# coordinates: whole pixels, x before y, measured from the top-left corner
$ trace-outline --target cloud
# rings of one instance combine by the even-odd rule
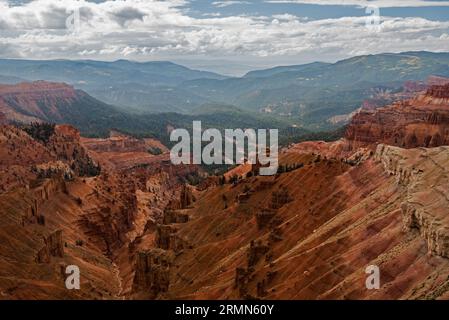
[[[222,16],[222,14],[218,12],[215,12],[211,13],[203,13],[202,16],[205,17],[218,17]]]
[[[264,2],[277,4],[284,3],[302,4],[325,5],[341,5],[362,7],[375,6],[380,8],[403,7],[430,7],[445,6],[449,6],[449,1],[431,0],[267,0]]]
[[[222,8],[234,5],[243,4],[251,4],[250,2],[246,1],[236,1],[229,0],[225,1],[218,1],[212,2],[212,5],[218,8]]]
[[[143,21],[143,19],[146,15],[145,13],[136,8],[130,7],[126,7],[124,8],[120,8],[116,11],[112,13],[112,19],[118,22],[121,26],[125,26],[128,22],[130,22],[134,20],[138,20]]]
[[[391,51],[425,50],[436,51],[449,51],[449,21],[431,21],[423,18],[409,17],[405,18],[381,17],[382,27],[381,32],[374,32],[366,26],[368,17],[346,17],[331,19],[309,20],[290,14],[267,15],[205,16],[193,17],[189,15],[188,1],[178,0],[157,1],[153,0],[124,0],[97,2],[68,0],[37,0],[17,6],[11,6],[6,2],[0,0],[0,57],[45,58],[68,58],[115,59],[123,57],[140,60],[165,59],[169,60],[190,57],[198,59],[202,57],[254,61],[269,59],[280,61],[296,59],[295,61],[316,60],[334,60],[353,55]]]

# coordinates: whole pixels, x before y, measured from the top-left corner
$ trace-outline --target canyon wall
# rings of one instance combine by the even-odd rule
[[[398,183],[406,189],[406,197],[401,206],[405,230],[417,229],[426,242],[429,254],[449,258],[449,218],[448,214],[449,202],[447,195],[449,188],[449,147],[426,149],[422,148],[418,149],[406,150],[381,144],[377,147],[375,159],[380,162],[388,174],[395,176]]]
[[[43,81],[38,81],[34,82],[26,82],[15,85],[0,85],[0,112],[3,112],[9,120],[14,120],[26,122],[39,121],[50,119],[55,119],[62,120],[63,116],[60,109],[61,104],[65,103],[69,103],[76,100],[79,93],[71,86],[61,83],[55,83]]]
[[[415,148],[420,146],[427,147],[435,147],[449,144],[449,92],[449,84],[438,86],[431,86],[426,93],[410,100],[402,101],[396,103],[392,105],[374,110],[362,110],[354,116],[346,131],[345,138],[349,141],[350,149],[355,150],[360,147],[369,146],[374,146],[379,143],[383,143],[404,148]]]

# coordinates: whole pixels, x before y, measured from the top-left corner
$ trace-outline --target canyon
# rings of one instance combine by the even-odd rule
[[[238,180],[231,183],[219,184],[199,193],[193,208],[181,211],[189,217],[181,222],[177,221],[163,228],[169,229],[168,243],[161,247],[167,253],[174,253],[167,262],[165,272],[170,285],[157,296],[162,299],[445,299],[449,298],[447,249],[448,243],[448,173],[449,149],[447,142],[449,104],[446,98],[449,86],[438,84],[410,100],[373,111],[366,120],[364,110],[355,115],[343,139],[330,143],[313,141],[297,144],[280,152],[280,173],[272,178],[256,175],[250,165],[243,165],[230,171],[225,177],[238,176]],[[379,266],[381,286],[379,290],[367,290],[365,268],[371,265]],[[407,143],[409,134],[416,136],[417,143]],[[402,140],[394,140],[392,133],[398,133]]]
[[[353,117],[346,130],[345,138],[333,142],[311,141],[294,144],[279,151],[279,172],[272,176],[260,176],[257,166],[246,164],[233,168],[222,176],[209,176],[197,165],[173,165],[169,159],[168,149],[155,139],[145,139],[114,131],[106,138],[82,138],[77,129],[68,125],[46,126],[42,123],[24,127],[10,124],[5,116],[0,129],[0,299],[449,299],[449,89],[449,85],[438,81],[411,98],[380,108],[361,108]],[[69,265],[78,265],[81,273],[81,290],[66,290],[64,269]],[[366,266],[377,265],[380,271],[380,289],[371,291],[365,287]],[[199,177],[200,184],[190,185],[188,177]]]
[[[30,130],[31,135],[22,128],[4,124],[0,129],[0,146],[1,154],[0,167],[2,183],[0,198],[1,208],[0,236],[1,240],[0,286],[2,299],[117,299],[132,287],[134,260],[134,247],[138,247],[137,238],[159,218],[167,204],[181,195],[183,177],[193,172],[198,172],[198,168],[182,166],[173,167],[164,160],[153,160],[152,166],[148,158],[159,158],[148,154],[142,161],[141,148],[149,144],[154,145],[154,141],[140,141],[124,136],[120,141],[128,141],[125,156],[129,158],[125,163],[114,162],[114,155],[108,156],[109,148],[102,152],[98,146],[106,143],[101,139],[95,146],[90,139],[86,144],[92,151],[84,145],[78,131],[73,126],[59,125],[49,128],[49,137],[42,136],[43,130]],[[64,285],[65,269],[69,265],[77,265],[81,271],[81,290],[67,290]],[[42,124],[33,124],[33,127],[41,128]],[[133,151],[141,157],[132,157]]]

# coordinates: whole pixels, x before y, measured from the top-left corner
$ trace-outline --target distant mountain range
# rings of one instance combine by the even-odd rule
[[[261,111],[284,115],[304,125],[321,124],[332,116],[350,113],[361,106],[364,100],[370,98],[379,90],[400,91],[405,81],[425,81],[430,75],[449,76],[449,53],[410,52],[408,53],[371,55],[356,57],[332,64],[324,63],[314,63],[305,65],[281,67],[265,70],[251,72],[241,78],[232,78],[220,80],[193,80],[183,83],[183,88],[199,96],[215,101],[234,105],[248,110]]]
[[[272,127],[286,130],[289,126],[287,122],[266,115],[251,113],[232,106],[214,105],[204,105],[198,109],[196,115],[182,115],[175,113],[142,114],[126,112],[115,106],[107,104],[72,86],[62,83],[42,81],[20,83],[15,85],[0,85],[0,119],[7,120],[11,122],[44,122],[60,124],[70,124],[79,128],[83,135],[92,136],[109,136],[109,132],[114,129],[137,136],[154,137],[170,146],[169,135],[171,128],[191,128],[193,120],[198,120],[203,122],[204,127],[223,129],[230,128],[267,128]],[[306,130],[298,129],[289,134],[306,134]]]
[[[221,80],[227,77],[213,73],[194,70],[169,62],[150,62],[142,63],[123,60],[109,62],[86,60],[75,61],[65,60],[30,60],[0,59],[0,83],[17,83],[26,79],[31,81],[42,80],[67,83],[86,91],[95,97],[105,102],[120,106],[125,109],[134,109],[152,112],[164,112],[171,111],[184,112],[208,101],[207,99],[189,93],[180,86],[184,81],[199,79],[208,79]]]
[[[43,80],[67,83],[85,91],[93,97],[106,103],[116,105],[120,110],[156,113],[173,112],[188,114],[212,113],[206,109],[211,106],[215,111],[219,105],[232,106],[254,113],[265,113],[295,125],[311,129],[323,129],[333,125],[327,121],[332,117],[349,114],[360,107],[365,100],[374,97],[378,91],[394,92],[402,90],[405,81],[423,82],[431,75],[449,77],[449,53],[413,52],[396,53],[359,56],[333,63],[324,63],[318,62],[309,64],[277,67],[264,70],[252,71],[240,78],[232,78],[213,73],[194,70],[169,62],[150,62],[142,63],[123,60],[107,62],[85,60],[81,61],[57,60],[46,61],[18,60],[0,59],[0,83],[17,83],[25,80]]]

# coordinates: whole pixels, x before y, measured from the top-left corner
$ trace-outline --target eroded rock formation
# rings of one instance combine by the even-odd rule
[[[176,252],[182,250],[185,246],[185,241],[179,237],[178,233],[179,227],[172,225],[158,225],[157,227],[156,242],[158,247],[167,250],[172,250]]]
[[[346,137],[353,151],[360,147],[371,146],[375,148],[376,144],[381,143],[397,146],[404,148],[427,147],[435,147],[449,144],[449,98],[447,98],[449,85],[433,86],[428,89],[427,93],[411,100],[401,101],[390,106],[377,109],[373,111],[369,110],[362,110],[354,116],[346,132]]]
[[[58,230],[54,232],[43,238],[44,245],[38,252],[36,258],[36,262],[41,263],[49,263],[52,256],[53,257],[57,257],[62,258],[64,255],[64,248],[63,243],[62,230]]]
[[[449,201],[447,197],[447,190],[449,190],[449,167],[449,147],[444,147],[433,149],[421,149],[405,150],[390,146],[378,145],[375,157],[380,162],[388,173],[396,177],[396,181],[406,190],[407,196],[401,206],[403,217],[404,229],[410,231],[417,230],[426,241],[428,252],[431,254],[449,258],[449,219],[448,215]]]
[[[137,254],[135,275],[133,284],[133,288],[136,292],[145,291],[152,293],[153,298],[159,294],[168,290],[170,279],[170,269],[174,256],[168,251],[160,249],[150,249],[152,250],[138,252]]]
[[[187,174],[195,173],[198,168],[182,166],[173,169],[172,165],[145,152],[149,156],[154,158],[153,166],[148,165],[146,158],[142,160],[139,152],[117,152],[116,157],[126,154],[128,166],[117,166],[98,153],[85,148],[77,130],[70,126],[55,126],[35,124],[28,128],[6,125],[0,126],[0,218],[0,253],[9,259],[0,263],[0,291],[6,298],[113,299],[123,296],[131,297],[137,256],[135,252],[144,252],[155,245],[154,240],[157,232],[155,226],[157,221],[162,222],[164,209],[170,201],[176,201],[181,206],[189,206],[192,198],[181,182]],[[72,264],[82,267],[82,281],[80,290],[69,291],[64,287],[65,267]],[[181,223],[188,220],[188,215],[178,211],[171,222]],[[170,249],[173,241],[176,246],[176,240],[168,240]]]
[[[426,94],[429,96],[436,98],[443,99],[449,99],[449,82],[448,84],[440,85],[436,85],[432,86],[428,89]]]
[[[199,168],[185,166],[173,167],[163,155],[156,156],[140,150],[142,142],[129,137],[114,136],[107,141],[90,140],[84,145],[76,130],[70,127],[57,127],[45,145],[17,127],[0,126],[0,159],[1,179],[5,186],[0,192],[0,254],[9,258],[0,262],[0,292],[8,298],[60,298],[113,299],[118,298],[171,299],[449,299],[447,280],[449,273],[449,201],[447,195],[449,176],[448,118],[448,104],[444,88],[434,87],[421,97],[376,110],[361,110],[349,127],[346,139],[331,143],[307,141],[280,152],[280,164],[287,169],[272,177],[254,176],[246,164],[229,172],[239,177],[238,183],[208,183],[196,189],[182,183],[184,177]],[[82,264],[85,279],[79,292],[68,292],[64,287],[64,267],[74,263]],[[380,290],[366,290],[366,269],[369,265],[379,266],[382,275]],[[84,174],[90,166],[100,169],[94,174]]]

